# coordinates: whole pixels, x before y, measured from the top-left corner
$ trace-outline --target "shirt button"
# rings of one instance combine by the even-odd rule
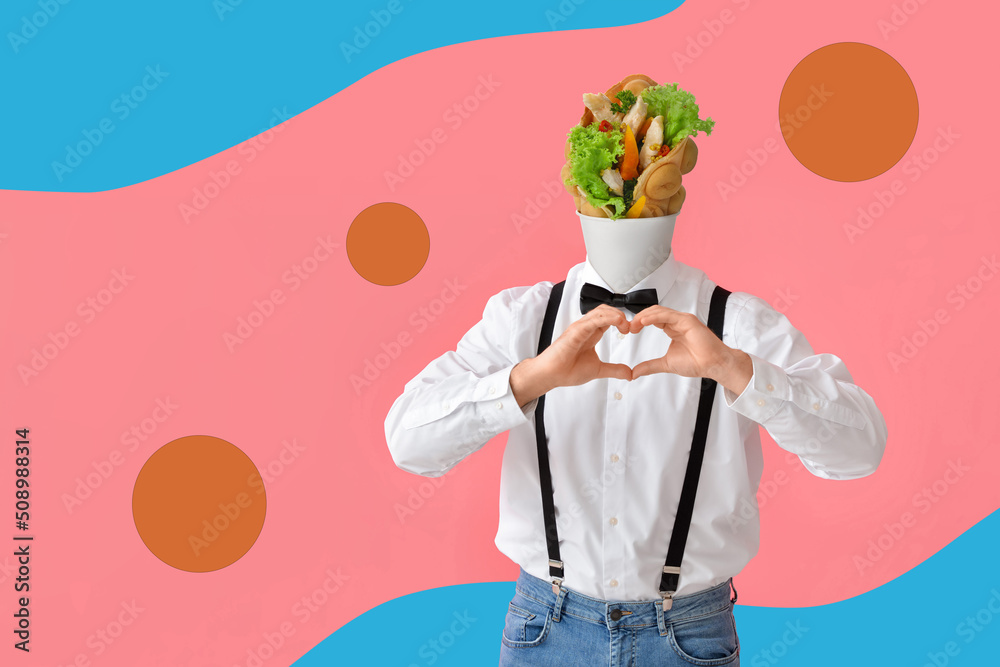
[[[623,396],[621,392],[616,392],[614,395],[615,399],[617,400],[621,400]]]
[[[488,391],[489,394],[491,395],[495,394],[495,387],[491,386]]]
[[[756,403],[760,406],[764,406],[766,402],[764,399],[759,399]]]
[[[618,521],[616,517],[612,517],[609,521],[612,526],[617,525]]]
[[[619,460],[619,456],[617,454],[613,454],[609,457],[612,462],[616,462]]]
[[[616,587],[618,586],[618,582],[616,579],[612,579],[609,581],[609,585],[612,587]]]
[[[619,339],[624,339],[626,335],[626,334],[623,333],[619,331],[618,334],[617,333]]]
[[[446,401],[442,406],[445,411],[446,411],[449,409],[449,405]]]
[[[503,403],[498,401],[496,405],[497,409],[502,409],[503,405]]]
[[[774,388],[773,384],[768,384],[767,387],[766,387],[768,391],[773,391],[774,389]]]
[[[814,410],[819,410],[820,408],[820,404],[818,403],[814,403],[812,406]]]

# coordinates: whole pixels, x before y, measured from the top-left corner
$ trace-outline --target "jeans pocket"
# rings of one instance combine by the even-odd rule
[[[541,602],[517,593],[509,603],[501,640],[507,647],[516,648],[538,646],[544,641],[550,629],[552,621],[552,608]]]
[[[692,619],[680,619],[669,624],[668,640],[676,654],[685,661],[698,665],[726,665],[736,660],[739,654],[739,642],[731,603],[728,608]]]

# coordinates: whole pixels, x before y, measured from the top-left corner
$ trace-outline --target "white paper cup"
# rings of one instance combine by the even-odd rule
[[[671,253],[672,237],[678,213],[665,216],[614,219],[590,216],[577,212],[580,219],[588,258],[598,273],[616,293],[624,293],[663,263]]]

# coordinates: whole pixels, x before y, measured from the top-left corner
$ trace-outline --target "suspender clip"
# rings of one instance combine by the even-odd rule
[[[672,597],[677,590],[660,590],[659,592],[663,602],[663,610],[666,611],[672,607]],[[681,568],[678,566],[664,565],[662,571],[666,574],[675,574],[679,575]]]
[[[560,593],[561,584],[564,577],[563,574],[563,568],[564,564],[561,560],[549,559],[550,575],[552,577],[552,589],[555,595],[558,597]]]

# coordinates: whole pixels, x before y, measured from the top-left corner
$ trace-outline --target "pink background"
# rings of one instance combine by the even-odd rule
[[[990,473],[1000,462],[993,382],[1000,367],[993,343],[1000,281],[990,280],[960,309],[947,295],[999,247],[995,193],[996,87],[983,75],[999,11],[989,4],[961,13],[954,4],[926,3],[885,39],[875,22],[889,18],[893,4],[851,1],[838,4],[690,2],[661,19],[629,27],[507,37],[446,47],[395,62],[278,127],[251,163],[238,147],[146,183],[99,194],[0,193],[2,303],[5,425],[32,428],[37,628],[60,629],[31,653],[31,664],[69,664],[79,652],[106,665],[231,664],[245,659],[245,648],[290,620],[296,630],[273,662],[287,665],[342,625],[385,600],[441,585],[515,579],[518,569],[494,548],[502,435],[435,483],[395,469],[384,441],[383,418],[403,384],[477,322],[488,297],[506,287],[559,279],[585,255],[573,202],[562,192],[520,232],[514,223],[559,175],[565,134],[579,117],[581,92],[602,90],[627,74],[639,71],[690,90],[717,125],[712,137],[699,137],[699,166],[684,180],[689,194],[675,234],[676,255],[730,289],[751,292],[777,305],[782,292],[797,296],[785,312],[819,352],[837,353],[886,415],[890,436],[882,466],[868,479],[837,483],[812,477],[764,434],[765,481],[788,478],[762,501],[762,550],[736,580],[742,605],[803,606],[829,603],[863,593],[917,566],[1000,505],[1000,489]],[[910,152],[891,170],[867,182],[826,181],[799,165],[783,145],[725,202],[716,185],[773,136],[783,80],[799,60],[821,45],[858,40],[886,50],[907,70],[919,95],[920,123]],[[265,471],[291,439],[306,449],[269,484],[266,527],[246,557],[222,571],[199,575],[173,570],[148,553],[135,531],[130,512],[132,484],[144,461],[163,443],[190,434],[211,434],[236,444]],[[419,276],[395,288],[373,285],[354,272],[343,248],[348,226],[359,211],[382,200],[404,203],[423,217],[431,236],[430,256]],[[275,288],[286,301],[232,354],[222,338]],[[144,610],[132,628],[99,657],[86,641],[132,599]],[[126,460],[71,514],[61,498],[116,449]],[[81,332],[27,385],[16,370],[71,321]],[[898,178],[907,190],[852,244],[843,228]],[[678,69],[672,55],[728,7],[736,16],[693,62]],[[188,224],[178,211],[232,159],[241,172]],[[438,127],[447,138],[394,190],[383,177]],[[887,360],[942,307],[949,321],[896,373]],[[295,291],[281,276],[315,250],[318,237],[329,237],[339,248]],[[413,341],[359,393],[349,380],[404,331]],[[119,439],[169,397],[179,407],[132,453]],[[960,136],[916,182],[904,168],[948,126]],[[77,305],[100,292],[122,266],[135,278],[89,323]],[[321,586],[329,568],[349,578],[327,603],[304,619],[295,604]],[[456,128],[443,114],[474,92],[482,75],[501,84]],[[917,521],[861,571],[856,561],[908,511]],[[416,318],[439,297],[449,279],[467,286],[424,330]],[[866,134],[893,120],[873,117],[869,126],[844,128],[844,150],[863,151]],[[936,481],[944,491],[925,513],[913,496]],[[972,468],[955,485],[939,482],[957,459]],[[396,510],[421,490],[430,497],[401,521]]]

